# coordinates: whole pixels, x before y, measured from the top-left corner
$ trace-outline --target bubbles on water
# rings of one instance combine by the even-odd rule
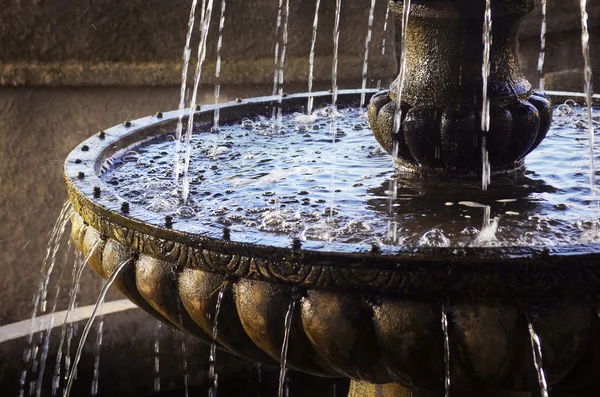
[[[190,199],[184,208],[180,201],[181,187],[174,182],[172,153],[174,142],[165,137],[136,148],[106,163],[107,172],[100,176],[123,200],[158,214],[176,216],[178,229],[198,233],[216,226],[230,225],[237,239],[269,244],[272,238],[284,237],[286,247],[290,237],[302,237],[305,241],[326,242],[318,247],[328,248],[328,242],[370,244],[375,241],[390,246],[414,247],[555,245],[600,240],[598,229],[592,221],[576,223],[576,219],[588,219],[590,202],[586,151],[563,149],[569,145],[586,143],[586,134],[572,127],[584,112],[570,101],[555,109],[559,123],[553,126],[545,142],[527,158],[527,171],[499,178],[486,194],[470,180],[431,179],[417,178],[394,171],[390,158],[375,141],[361,110],[324,108],[308,114],[285,115],[279,122],[265,117],[246,118],[236,125],[221,125],[219,134],[211,134],[206,126],[192,137],[192,163],[190,171]],[[334,185],[330,181],[333,158],[337,159]],[[502,214],[502,218],[485,217],[486,207],[492,214]],[[330,129],[331,116],[336,118],[336,129]],[[397,182],[395,193],[390,188],[390,179]],[[331,191],[335,193],[332,216]]]
[[[194,209],[188,206],[182,206],[178,208],[176,213],[179,217],[183,218],[188,219],[192,218],[196,216],[196,213]]]
[[[434,228],[429,230],[424,234],[420,238],[418,242],[418,246],[425,247],[449,247],[451,244],[451,240],[445,235],[444,231],[440,228]]]

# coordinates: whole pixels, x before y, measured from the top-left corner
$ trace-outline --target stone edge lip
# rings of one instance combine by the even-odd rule
[[[310,288],[370,290],[386,294],[417,295],[432,294],[466,296],[479,295],[492,298],[503,296],[548,296],[554,294],[585,295],[600,292],[600,244],[566,246],[555,252],[540,248],[523,247],[507,248],[442,248],[384,254],[370,252],[368,247],[356,247],[355,252],[325,252],[305,241],[301,250],[293,250],[287,240],[279,246],[267,246],[235,241],[235,233],[230,241],[223,241],[217,231],[204,237],[141,221],[144,210],[132,207],[127,214],[122,214],[122,199],[101,182],[98,176],[105,161],[112,156],[158,134],[169,132],[179,112],[170,112],[131,121],[102,132],[78,145],[68,157],[65,164],[64,175],[71,202],[84,221],[105,235],[140,251],[169,262],[202,267],[214,272],[229,273],[228,266],[235,262],[249,261],[264,270],[259,278],[271,282],[305,285]],[[273,96],[232,102],[221,107],[222,120],[234,120],[262,109],[270,111],[280,98]],[[283,98],[284,111],[295,109],[308,98],[308,94],[297,94]],[[361,91],[349,90],[340,92],[340,101],[345,102],[354,101]],[[213,106],[207,106],[197,113],[199,121],[212,120]],[[221,259],[200,265],[198,259],[205,251]],[[331,97],[331,93],[313,93],[316,102],[325,102]],[[250,267],[238,277],[250,277]],[[97,188],[101,198],[93,198]],[[368,90],[371,96],[376,90]]]

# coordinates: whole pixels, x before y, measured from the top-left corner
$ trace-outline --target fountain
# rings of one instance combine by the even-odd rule
[[[322,377],[351,379],[349,396],[429,397],[445,395],[515,397],[586,390],[599,382],[600,348],[597,296],[600,286],[596,223],[574,222],[595,207],[593,177],[591,198],[585,195],[585,176],[573,163],[583,159],[564,156],[564,142],[575,143],[582,138],[561,130],[543,142],[551,126],[552,106],[547,94],[533,90],[519,70],[515,50],[519,19],[533,8],[533,0],[473,1],[407,1],[390,1],[390,11],[403,21],[403,53],[400,76],[387,93],[373,90],[338,91],[335,79],[332,92],[285,95],[281,88],[287,32],[283,26],[281,53],[277,48],[274,96],[205,106],[165,113],[123,123],[82,142],[66,159],[64,176],[73,210],[72,239],[93,269],[137,305],[161,321],[211,344],[211,365],[220,348],[265,365],[281,367],[279,396],[285,395],[287,368]],[[496,175],[488,191],[481,191],[469,178],[482,175],[485,187],[490,175]],[[210,365],[211,396],[218,392],[218,375]],[[203,10],[202,31],[205,46],[210,11]],[[504,233],[490,215],[503,209]],[[483,211],[483,227],[476,229],[470,219]],[[373,140],[373,136],[395,161],[398,172]],[[560,117],[583,111],[564,105]],[[290,17],[281,0],[278,20]],[[524,157],[531,153],[531,170],[523,171]],[[367,99],[370,133],[361,106]]]

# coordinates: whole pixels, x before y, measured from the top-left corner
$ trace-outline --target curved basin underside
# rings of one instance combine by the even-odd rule
[[[274,365],[279,360],[287,311],[292,298],[299,302],[293,316],[288,357],[289,367],[321,376],[348,377],[355,380],[381,384],[394,383],[426,393],[438,393],[445,387],[444,336],[441,325],[442,311],[448,314],[452,381],[457,390],[534,390],[539,386],[532,358],[529,323],[541,338],[547,381],[556,388],[594,385],[600,376],[600,322],[596,305],[600,282],[597,245],[569,246],[556,253],[531,248],[440,248],[385,255],[376,250],[339,253],[311,250],[308,244],[297,250],[292,244],[270,247],[208,236],[191,235],[177,230],[170,225],[145,223],[142,209],[122,206],[122,200],[98,178],[105,160],[152,137],[172,131],[178,119],[174,112],[141,119],[106,131],[82,143],[66,160],[65,179],[75,211],[72,236],[96,272],[106,279],[122,261],[129,261],[115,284],[128,298],[155,316],[210,343],[217,292],[225,284],[225,296],[219,320],[219,344],[226,349],[256,361]],[[221,108],[221,120],[228,122],[259,113],[270,115],[277,97],[229,104]],[[284,113],[300,109],[307,95],[286,97],[282,105]],[[214,109],[210,106],[196,113],[200,121],[212,122]],[[340,101],[350,103],[361,97],[354,91],[341,94]],[[316,103],[330,103],[331,94],[317,94]]]

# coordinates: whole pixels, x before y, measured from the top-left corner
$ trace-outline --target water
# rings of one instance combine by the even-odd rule
[[[279,0],[278,10],[276,20],[275,38],[274,57],[274,69],[273,86],[272,95],[277,95],[279,91],[279,74],[280,70],[279,66],[280,48],[281,44],[280,39],[280,30],[282,21],[283,7],[283,0]]]
[[[541,5],[542,19],[540,35],[540,51],[538,59],[538,71],[540,76],[539,85],[539,90],[545,90],[545,82],[544,67],[545,57],[546,43],[547,13],[547,0],[541,0]]]
[[[297,302],[295,298],[292,298],[289,305],[288,310],[285,317],[284,330],[284,337],[282,345],[281,355],[280,360],[280,371],[278,393],[278,397],[284,397],[284,392],[286,388],[287,366],[287,356],[289,344],[289,340],[293,317],[294,312],[295,308]]]
[[[386,35],[388,27],[390,12],[390,8],[388,7],[387,6],[383,29],[382,37],[383,35],[382,43],[382,47],[381,54],[383,57],[386,53]],[[381,89],[381,79],[379,79],[377,85],[377,89]]]
[[[490,102],[488,96],[488,80],[490,73],[490,56],[492,40],[492,23],[491,0],[486,0],[486,5],[484,17],[483,34],[483,53],[482,76],[483,80],[482,89],[482,100],[481,129],[483,134],[482,139],[482,190],[486,191],[491,181],[491,170],[486,141],[490,126]]]
[[[450,373],[450,349],[448,329],[448,320],[446,308],[444,305],[442,308],[442,316],[441,321],[444,338],[444,362],[445,374],[444,381],[445,397],[449,397],[450,395],[451,378]]]
[[[183,371],[184,391],[185,389],[184,396],[189,397],[189,379],[188,360],[187,345],[184,331],[180,327],[179,331],[181,347],[182,357]],[[179,324],[183,324],[183,320],[182,311],[183,310],[181,300],[178,294],[177,300]]]
[[[40,366],[36,386],[36,397],[41,397],[43,379],[50,346],[50,339],[54,323],[54,317],[52,315],[49,326],[45,332],[42,332],[44,343],[43,341],[42,353],[40,361]],[[57,306],[61,288],[60,287],[63,277],[66,265],[69,260],[72,249],[72,240],[69,238],[64,259],[61,266],[59,277],[56,283],[56,288],[52,306],[51,313],[55,313]]]
[[[592,196],[595,196],[596,187],[595,176],[594,142],[594,127],[592,115],[592,94],[592,70],[590,62],[589,36],[587,6],[587,0],[580,0],[582,35],[582,50],[584,61],[584,73],[585,85],[584,90],[586,97],[587,128],[589,139],[590,165],[590,188]]]
[[[342,0],[336,0],[335,17],[334,27],[333,34],[333,45],[334,49],[333,52],[332,75],[332,107],[335,111],[337,105],[338,93],[338,72],[339,50],[340,24],[341,8],[342,4]]]
[[[64,353],[63,349],[66,335],[73,325],[64,321],[61,328],[61,339],[59,343],[56,360],[52,383],[52,396],[56,396],[60,387],[62,363],[62,358]],[[73,296],[76,286],[76,277],[78,269],[82,265],[83,259],[81,252],[77,251],[75,253],[75,258],[73,262],[71,287],[69,292],[69,296]],[[70,352],[70,340],[67,347]]]
[[[20,388],[19,397],[25,396],[25,389],[29,370],[37,367],[37,352],[40,350],[38,344],[34,342],[34,329],[36,329],[36,318],[47,311],[47,296],[49,283],[56,261],[56,256],[66,229],[66,226],[73,212],[70,202],[65,202],[63,206],[50,234],[45,256],[42,266],[39,285],[33,299],[33,309],[31,317],[31,328],[26,340],[26,346],[23,355],[24,366],[20,376]],[[40,333],[40,343],[44,342],[43,333]],[[35,381],[33,386],[35,390]]]
[[[310,55],[309,56],[309,65],[308,88],[308,92],[312,93],[313,88],[314,74],[315,52],[319,20],[320,4],[321,0],[316,0],[314,20],[313,23]],[[314,105],[314,96],[309,96],[307,108],[307,113],[308,115],[312,114],[313,109]]]
[[[206,56],[207,41],[212,18],[213,6],[214,0],[208,0],[205,11],[203,11],[201,22],[201,34],[200,43],[198,49],[198,62],[195,74],[191,100],[190,105],[190,109],[195,109],[197,104],[198,92],[204,63]],[[189,169],[191,157],[191,143],[194,121],[194,112],[191,110],[189,117],[188,124],[185,136],[184,146],[185,156],[184,160],[182,198],[184,205],[187,203],[189,192]]]
[[[103,301],[102,301],[99,308],[99,321],[96,333],[96,341],[94,351],[95,360],[94,361],[94,366],[92,383],[91,390],[91,396],[94,397],[98,394],[99,386],[100,362],[101,351],[103,339],[104,317],[102,313],[103,309]]]
[[[538,376],[538,381],[539,381],[541,397],[549,397],[548,387],[543,367],[543,359],[541,347],[541,342],[538,335],[537,335],[531,322],[529,322],[528,327],[530,335],[532,348],[534,365]]]
[[[221,307],[225,292],[228,286],[226,281],[219,289],[217,297],[212,333],[212,341],[210,349],[209,364],[209,394],[208,392],[209,397],[217,397],[218,389],[218,375],[215,370],[216,362],[217,343],[218,331],[218,323]]]
[[[217,82],[215,85],[215,95],[214,93],[215,100],[214,123],[214,127],[218,128],[219,124],[220,114],[219,99],[221,86],[219,80],[220,80],[221,68],[222,59],[221,52],[223,41],[223,33],[225,22],[226,0],[222,0],[221,5],[221,12],[219,22],[219,35],[217,45],[217,58],[215,70],[215,77]]]
[[[401,48],[400,57],[398,78],[397,79],[396,106],[393,129],[394,133],[398,134],[401,128],[402,112],[401,107],[402,97],[402,93],[404,85],[406,66],[406,52],[407,32],[408,24],[411,8],[411,0],[403,0],[403,5],[402,22],[400,44]],[[395,160],[397,157],[397,146],[393,150],[392,156]]]
[[[75,325],[68,321],[70,313],[76,308],[76,302],[80,287],[80,283],[83,272],[89,260],[95,253],[99,243],[96,243],[91,249],[87,257],[82,260],[81,255],[76,255],[72,273],[72,282],[69,294],[69,301],[66,315],[61,328],[61,339],[59,343],[52,385],[52,396],[57,395],[60,385],[63,353],[65,357],[65,373],[64,371],[65,382],[68,378],[68,374],[71,366],[71,342],[75,332]],[[66,340],[66,351],[62,351]]]
[[[191,55],[191,44],[192,36],[194,31],[195,17],[197,6],[197,0],[192,0],[192,4],[188,24],[188,28],[183,56],[182,81],[180,91],[180,100],[178,109],[179,115],[175,138],[176,144],[174,166],[175,164],[175,180],[178,181],[181,173],[181,146],[181,139],[183,131],[183,120],[185,112],[185,106],[187,87],[188,72]]]
[[[331,132],[331,107],[316,110],[310,123],[296,121],[298,115],[290,114],[283,117],[281,133],[275,133],[268,118],[258,116],[232,125],[221,125],[219,134],[210,133],[210,126],[199,128],[194,135],[191,192],[187,211],[181,211],[178,202],[170,202],[174,183],[170,177],[171,166],[161,153],[170,149],[172,143],[165,136],[138,146],[135,150],[155,163],[129,162],[117,157],[109,170],[100,177],[120,196],[143,210],[141,217],[152,224],[162,225],[165,215],[172,216],[179,231],[221,238],[223,227],[230,228],[233,241],[289,247],[292,237],[303,237],[303,248],[344,252],[371,249],[371,245],[386,242],[383,253],[424,246],[466,246],[541,247],[559,250],[565,245],[597,241],[597,234],[586,241],[583,236],[591,231],[589,195],[582,195],[589,190],[585,109],[572,104],[556,107],[554,122],[544,142],[528,156],[524,170],[495,178],[494,186],[484,193],[477,181],[421,177],[395,171],[388,154],[383,151],[373,137],[363,113],[359,108],[338,107],[334,145]],[[490,218],[497,221],[494,240],[478,239],[484,222],[482,207],[459,205],[463,201],[490,207]],[[333,222],[324,227],[331,215],[331,193],[336,197]],[[396,223],[395,239],[388,238],[389,223]],[[330,171],[335,163],[336,170],[333,190]]]
[[[153,348],[154,356],[154,378],[153,389],[155,393],[159,393],[161,389],[160,363],[160,334],[162,326],[161,322],[157,320],[156,323],[156,329],[155,340]]]
[[[372,35],[373,26],[374,18],[374,12],[376,4],[376,0],[371,0],[371,4],[369,13],[368,26],[367,34],[365,40],[365,52],[363,65],[362,78],[362,88],[363,92],[361,95],[361,99],[360,106],[362,107],[365,105],[366,93],[365,91],[367,87],[368,73],[369,49],[371,41]]]
[[[118,265],[113,271],[108,279],[104,283],[94,309],[82,333],[71,371],[70,371],[64,395],[65,397],[69,397],[72,386],[75,379],[77,367],[83,351],[83,348],[95,319],[105,299],[108,290],[114,282],[124,267],[131,262],[132,259],[127,259]]]

